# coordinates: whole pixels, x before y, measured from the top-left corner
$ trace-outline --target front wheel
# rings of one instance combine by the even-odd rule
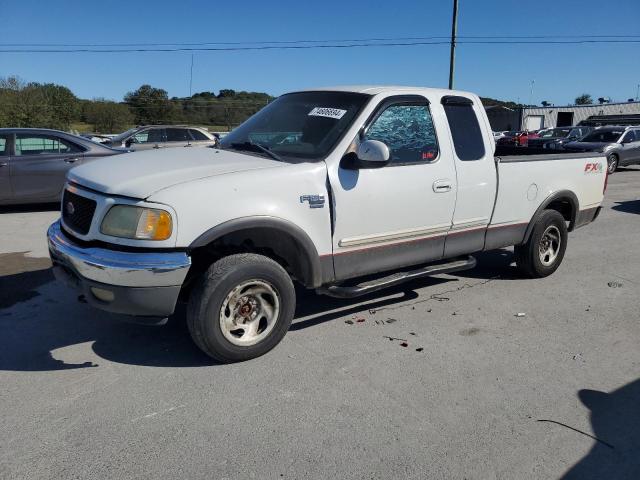
[[[265,256],[254,254],[235,254],[218,260],[200,277],[189,299],[187,310],[187,323],[194,342],[208,355],[220,362],[227,363],[247,360],[264,354],[276,346],[282,339],[288,330],[295,312],[295,291],[290,276],[277,262]]]
[[[609,174],[613,174],[617,169],[619,165],[619,159],[617,155],[616,154],[612,154],[607,157],[607,164],[608,172]]]
[[[568,237],[566,222],[563,216],[555,210],[544,210],[537,220],[528,241],[524,244],[514,248],[517,267],[528,276],[535,278],[541,278],[550,275],[557,270],[563,259],[566,250]]]

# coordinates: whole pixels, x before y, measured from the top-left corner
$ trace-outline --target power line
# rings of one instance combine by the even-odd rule
[[[304,45],[272,45],[237,47],[187,47],[165,48],[134,48],[112,49],[79,48],[69,49],[0,49],[0,53],[131,53],[154,52],[201,52],[226,51],[287,50],[326,49],[339,49],[377,47],[388,47],[434,45],[449,45],[450,41],[427,41],[423,42],[401,42],[346,44]],[[496,40],[478,41],[460,40],[455,43],[459,44],[494,45],[506,45],[547,44],[551,45],[578,44],[639,44],[640,40],[566,40],[500,41]]]
[[[256,46],[265,45],[312,44],[358,42],[385,42],[408,41],[441,40],[449,40],[450,36],[423,36],[419,37],[380,37],[376,38],[307,40],[302,39],[294,40],[251,41],[233,42],[165,42],[159,43],[155,42],[137,43],[51,43],[0,43],[1,47],[124,47],[135,47],[190,46],[239,45]],[[634,34],[625,35],[618,34],[614,35],[503,35],[456,36],[457,38],[464,39],[486,40],[493,39],[511,40],[542,39],[617,39],[640,38],[640,35]]]

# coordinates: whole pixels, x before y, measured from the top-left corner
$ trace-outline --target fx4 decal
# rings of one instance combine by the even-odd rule
[[[300,198],[300,203],[308,202],[310,208],[323,208],[325,201],[324,195],[301,195]]]
[[[597,173],[602,172],[603,168],[602,164],[600,163],[585,163],[584,173]]]

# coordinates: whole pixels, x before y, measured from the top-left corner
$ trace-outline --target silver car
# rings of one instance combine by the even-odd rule
[[[125,148],[134,151],[174,147],[213,146],[217,144],[217,138],[206,130],[199,127],[176,125],[158,125],[154,126],[143,126],[134,128],[120,134],[102,143],[115,148]]]
[[[0,128],[0,205],[56,202],[60,200],[67,171],[77,165],[103,157],[124,153],[120,150],[115,150],[84,138],[59,131],[46,129],[8,128]]]
[[[597,128],[579,141],[567,143],[564,147],[564,151],[583,152],[600,152],[606,154],[608,162],[608,169],[609,173],[615,172],[618,167],[636,164],[640,164],[640,126],[609,126]]]

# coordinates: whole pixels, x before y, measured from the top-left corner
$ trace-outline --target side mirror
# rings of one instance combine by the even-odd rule
[[[389,161],[391,156],[390,151],[387,145],[380,141],[374,140],[364,140],[359,145],[355,154],[351,154],[349,163],[351,168],[379,168],[385,166]]]
[[[134,142],[135,144],[135,139],[134,137],[130,137],[125,141],[125,145],[126,147],[130,147]]]

